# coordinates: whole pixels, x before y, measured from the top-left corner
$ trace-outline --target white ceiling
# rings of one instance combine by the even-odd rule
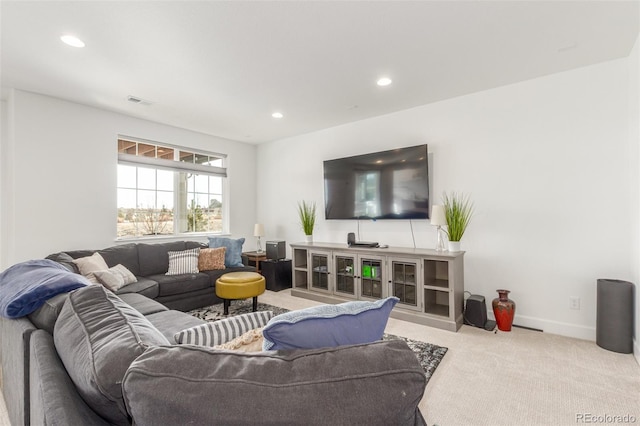
[[[570,69],[627,56],[638,35],[639,9],[637,1],[418,1],[291,2],[91,1],[4,1],[0,2],[1,26],[1,76],[3,89],[14,87],[240,141],[258,143],[283,138]],[[60,35],[72,32],[86,42],[86,48],[76,49],[59,42]],[[374,82],[383,75],[393,78],[393,85],[381,89]],[[127,101],[128,94],[150,101],[152,105],[137,105]],[[276,121],[270,114],[278,109],[286,116]]]

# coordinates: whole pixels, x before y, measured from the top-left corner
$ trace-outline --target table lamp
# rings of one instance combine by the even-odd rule
[[[261,245],[261,237],[264,236],[264,225],[262,224],[255,224],[254,227],[254,235],[257,239],[257,253],[262,253],[263,251]]]
[[[437,226],[437,238],[436,251],[445,251],[445,247],[444,240],[442,236],[442,226],[447,225],[445,213],[445,209],[443,205],[433,205],[432,208],[431,221],[431,225]]]

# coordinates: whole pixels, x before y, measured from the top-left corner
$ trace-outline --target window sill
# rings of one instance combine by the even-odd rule
[[[121,238],[117,238],[113,241],[117,244],[134,243],[165,242],[176,241],[181,241],[185,240],[194,241],[206,240],[210,236],[218,236],[229,237],[232,235],[228,233],[204,233],[200,232],[198,233],[190,233],[166,235],[148,236]]]

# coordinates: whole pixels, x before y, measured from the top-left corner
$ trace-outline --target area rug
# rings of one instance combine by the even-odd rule
[[[383,340],[392,340],[396,339],[405,341],[414,352],[425,372],[427,383],[435,371],[448,349],[444,347],[389,334],[384,334]],[[252,299],[232,301],[229,310],[229,315],[223,315],[223,304],[218,304],[190,311],[188,313],[201,319],[208,321],[216,321],[231,316],[247,313],[252,311]],[[258,311],[272,311],[275,316],[289,311],[286,309],[258,302]]]

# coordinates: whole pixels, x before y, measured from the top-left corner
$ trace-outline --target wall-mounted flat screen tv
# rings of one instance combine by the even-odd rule
[[[325,219],[427,219],[429,215],[429,189],[427,144],[324,161]]]

